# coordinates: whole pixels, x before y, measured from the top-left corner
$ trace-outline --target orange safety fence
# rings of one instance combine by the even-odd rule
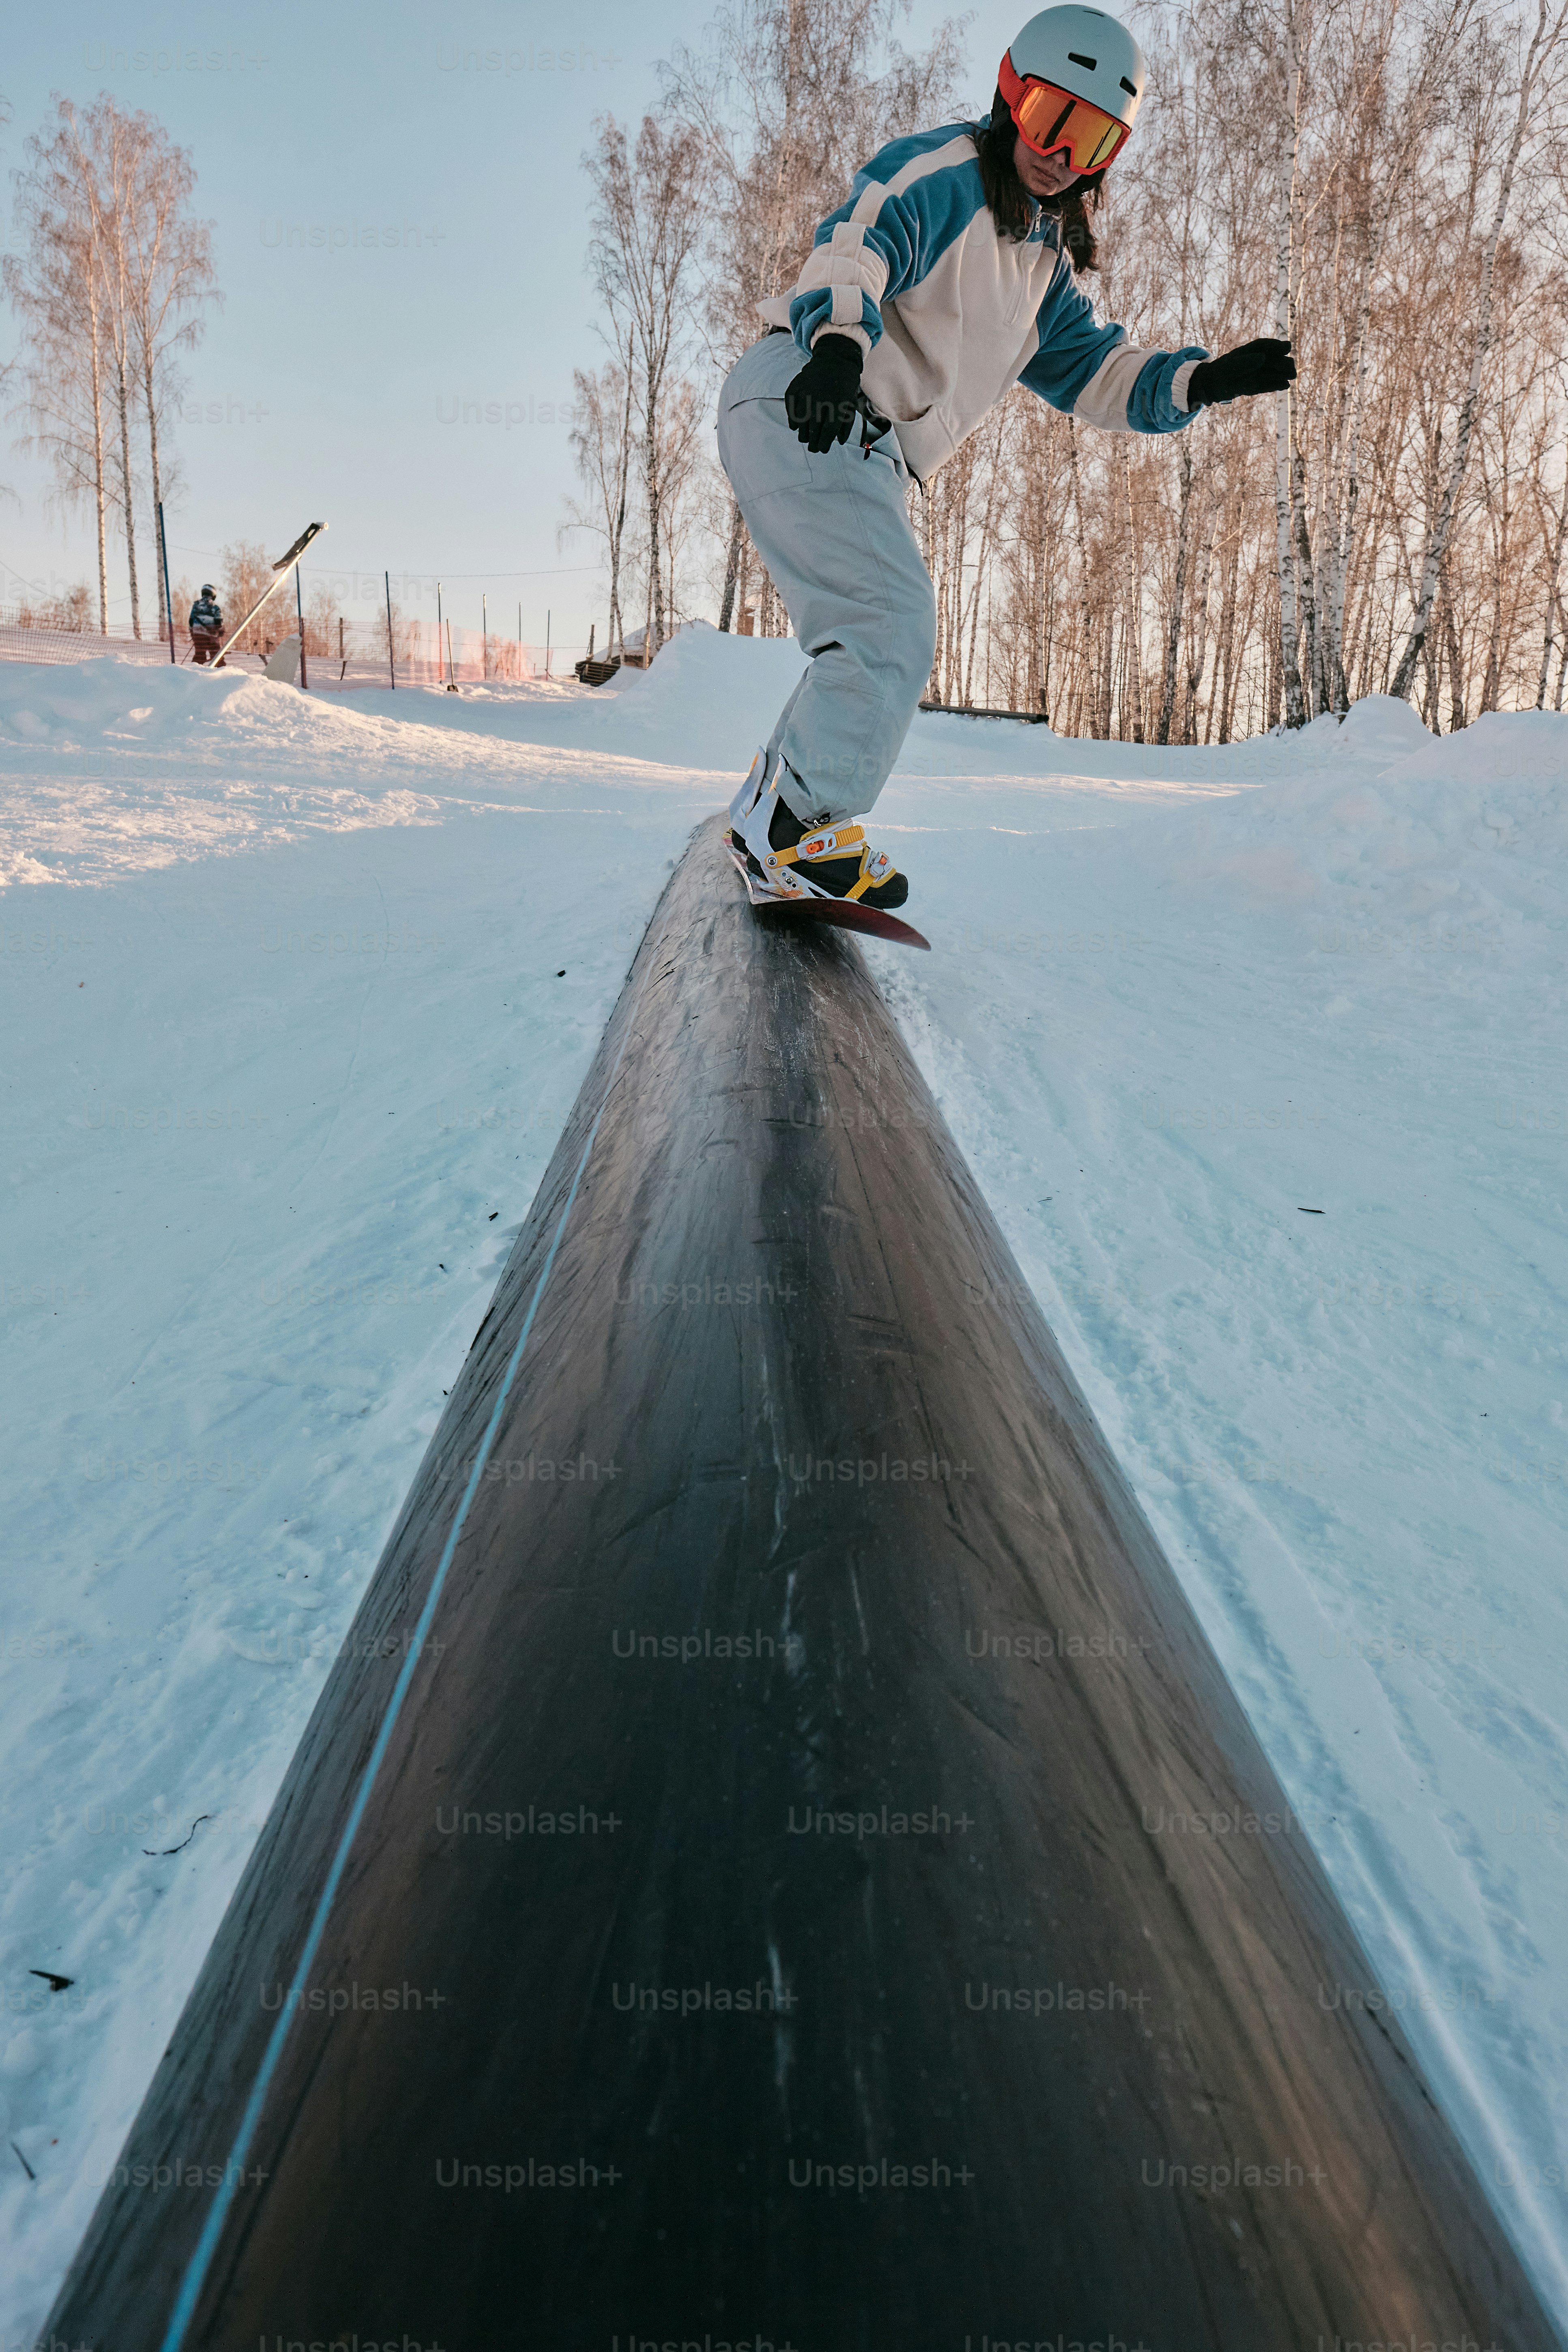
[[[453,625],[438,634],[435,621],[397,619],[394,625],[394,663],[389,665],[385,622],[332,624],[324,634],[318,625],[307,624],[306,668],[310,688],[392,686],[394,672],[399,686],[549,682],[576,686],[573,664],[587,651],[585,645],[537,645]],[[170,665],[170,644],[156,627],[138,638],[127,624],[111,625],[108,632],[68,628],[19,618],[16,607],[0,610],[0,659],[58,666],[106,657]],[[225,665],[256,674],[277,644],[298,632],[289,615],[289,626],[276,626],[261,636],[257,650],[231,650]],[[184,625],[175,624],[174,656],[182,665],[190,662],[191,636]],[[259,635],[254,623],[247,640]]]

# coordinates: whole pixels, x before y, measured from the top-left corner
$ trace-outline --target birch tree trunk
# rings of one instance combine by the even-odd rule
[[[144,343],[142,355],[144,364],[143,385],[149,445],[153,515],[156,521],[163,493],[158,442],[157,414],[152,351]],[[157,601],[159,642],[169,642],[172,636],[172,616],[166,611],[163,566],[159,563],[157,541],[155,536],[153,555]]]
[[[1236,665],[1231,685],[1225,728],[1221,740],[1227,742],[1233,739],[1237,707],[1241,685],[1242,666],[1239,660]],[[1251,636],[1258,584],[1258,570],[1255,566],[1249,574],[1245,618],[1241,634],[1241,643],[1244,647]]]
[[[982,515],[980,543],[970,621],[964,699],[973,706],[976,639],[983,584],[987,581],[987,563],[992,542],[996,501],[1001,481],[1001,455],[1005,409],[1000,403],[995,409],[995,429],[990,440],[985,504]],[[988,657],[990,631],[988,619],[987,634]]]
[[[1312,550],[1306,511],[1304,455],[1298,441],[1292,452],[1292,518],[1306,654],[1303,698],[1307,719],[1314,718],[1328,706],[1322,685],[1318,617],[1319,608]]]
[[[1349,698],[1343,658],[1344,617],[1347,583],[1355,544],[1360,484],[1361,448],[1368,371],[1368,343],[1373,281],[1393,192],[1389,191],[1369,217],[1359,278],[1353,340],[1352,378],[1347,445],[1344,452],[1338,525],[1330,541],[1325,667],[1334,709],[1342,717],[1348,709]]]
[[[1559,604],[1561,569],[1564,540],[1568,533],[1568,466],[1565,466],[1563,490],[1549,554],[1545,628],[1535,708],[1544,709],[1553,643],[1553,625]]]
[[[1462,731],[1467,723],[1462,659],[1454,616],[1452,597],[1445,593],[1442,602],[1448,661],[1450,694],[1450,732]]]
[[[1178,450],[1178,467],[1181,482],[1175,570],[1171,610],[1167,626],[1161,707],[1156,740],[1163,745],[1169,743],[1175,695],[1178,656],[1184,604],[1189,541],[1193,471],[1191,456],[1184,435]]]
[[[1029,510],[1030,525],[1025,547],[1029,620],[1023,688],[1024,706],[1037,708],[1043,690],[1041,684],[1047,656],[1047,613],[1046,601],[1047,562],[1042,498],[1032,499]]]
[[[1100,739],[1101,733],[1097,667],[1090,627],[1088,595],[1090,574],[1087,551],[1080,469],[1074,421],[1070,414],[1066,418],[1071,491],[1074,509],[1082,588],[1087,697],[1091,738]]]
[[[1300,67],[1297,0],[1284,0],[1283,90],[1277,131],[1275,334],[1288,341],[1293,332],[1293,268],[1300,96]],[[1299,625],[1296,551],[1293,529],[1292,404],[1288,387],[1277,395],[1276,438],[1276,522],[1279,622],[1279,663],[1283,685],[1285,724],[1300,728],[1306,718],[1298,658]]]
[[[650,662],[665,640],[663,581],[659,562],[659,532],[662,484],[658,437],[661,371],[653,350],[645,344],[646,367],[644,405],[644,466],[647,499],[649,596],[646,661]]]
[[[116,391],[120,427],[120,446],[125,535],[132,632],[138,640],[142,637],[133,506],[133,485],[130,445],[130,381],[121,353],[116,350]]]
[[[731,628],[740,569],[744,526],[738,503],[731,499],[731,515],[726,558],[726,564],[718,626],[721,633],[729,633]]]
[[[1233,671],[1235,667],[1235,625],[1240,555],[1241,517],[1237,514],[1228,541],[1228,555],[1222,591],[1218,641],[1216,648],[1216,680],[1219,699],[1217,740],[1222,744],[1229,743]],[[1210,739],[1205,729],[1205,743]]]
[[[1426,689],[1422,710],[1423,721],[1433,734],[1440,733],[1440,648],[1436,661],[1433,658],[1432,632],[1428,632],[1428,639],[1423,648],[1423,664],[1426,676]]]
[[[1190,745],[1196,742],[1196,722],[1201,687],[1207,654],[1209,625],[1208,604],[1213,564],[1215,525],[1212,509],[1207,521],[1207,535],[1203,539],[1194,594],[1192,627],[1187,667],[1187,690],[1182,740]]]
[[[1141,656],[1142,585],[1133,510],[1131,449],[1123,452],[1127,569],[1127,616],[1124,649],[1127,684],[1130,688],[1134,739],[1141,742],[1147,739]],[[1124,688],[1123,704],[1124,715],[1128,698]]]
[[[935,516],[931,491],[929,487],[921,486],[918,492],[921,500],[923,548],[926,567],[934,583],[936,578]],[[927,699],[941,702],[942,654],[942,607],[939,596],[937,604],[937,632],[931,675],[928,680]],[[917,494],[912,489],[910,494],[911,498]]]
[[[625,371],[625,394],[618,449],[618,477],[614,530],[611,535],[611,565],[609,595],[610,637],[607,651],[611,657],[625,657],[624,620],[620,599],[620,589],[631,454],[632,352],[628,337]]]
[[[102,357],[96,294],[89,298],[89,358],[94,456],[94,488],[100,634],[107,635],[107,509],[106,457],[103,415]]]

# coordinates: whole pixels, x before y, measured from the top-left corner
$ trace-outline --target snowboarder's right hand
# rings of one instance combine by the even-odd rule
[[[1207,404],[1223,404],[1239,397],[1250,397],[1286,389],[1298,376],[1289,340],[1259,337],[1217,357],[1199,363],[1189,380],[1187,400],[1192,409]]]
[[[860,345],[851,338],[834,331],[820,334],[805,366],[790,383],[785,394],[786,418],[801,442],[813,453],[823,454],[847,440],[853,426],[864,357]]]

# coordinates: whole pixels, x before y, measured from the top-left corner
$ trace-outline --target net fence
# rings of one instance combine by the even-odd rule
[[[588,651],[583,645],[538,645],[447,624],[438,631],[435,620],[395,618],[390,650],[385,623],[307,623],[304,652],[309,688],[529,683],[576,684],[573,665]],[[65,666],[103,656],[170,666],[171,649],[167,635],[155,631],[138,636],[128,624],[101,632],[34,618],[23,608],[0,606],[0,660]],[[226,656],[226,667],[258,673],[282,639],[299,633],[292,614],[287,624],[257,622]],[[172,653],[174,662],[190,665],[194,652],[190,630],[176,622]]]

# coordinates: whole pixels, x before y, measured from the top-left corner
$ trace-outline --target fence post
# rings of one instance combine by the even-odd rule
[[[174,619],[169,583],[169,574],[163,500],[157,502],[158,529],[163,580],[165,607],[169,635],[171,663],[178,666],[174,644]]]
[[[386,611],[388,626],[388,650],[392,688],[395,690],[395,670],[394,632],[390,591],[390,576],[388,572],[384,574]]]
[[[306,657],[306,640],[302,607],[302,593],[300,564],[295,564],[297,614],[300,635],[300,686],[301,690],[308,691],[308,676]]]

